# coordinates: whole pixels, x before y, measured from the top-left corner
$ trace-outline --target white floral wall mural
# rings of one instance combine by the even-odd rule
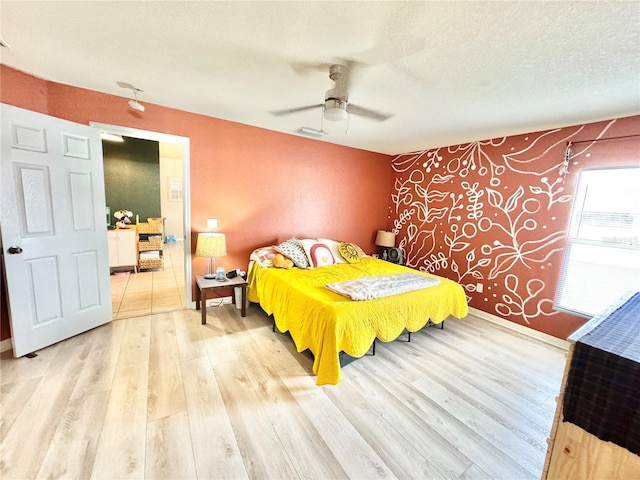
[[[409,266],[451,278],[464,285],[471,306],[487,312],[563,338],[584,320],[553,310],[556,283],[560,272],[577,170],[602,163],[630,162],[628,158],[617,158],[613,142],[603,149],[597,141],[583,143],[584,139],[599,139],[629,128],[638,130],[638,116],[634,125],[627,118],[524,135],[494,139],[400,155],[394,159],[395,182],[391,200],[390,222]],[[569,149],[569,143],[583,141]]]

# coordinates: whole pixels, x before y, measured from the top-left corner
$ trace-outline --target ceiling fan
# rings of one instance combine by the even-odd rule
[[[329,72],[329,78],[335,82],[335,88],[326,91],[324,103],[304,106],[269,112],[275,115],[282,116],[322,107],[323,111],[323,116],[326,120],[333,121],[347,120],[350,114],[356,115],[372,119],[378,121],[383,121],[394,116],[389,114],[376,111],[349,103],[348,98],[348,92],[350,81],[350,71],[346,66],[339,64],[330,65]]]
[[[134,94],[134,99],[130,99],[128,103],[131,108],[140,112],[145,112],[145,106],[138,101],[137,97],[137,93],[142,91],[142,90],[127,82],[118,81],[117,84],[122,88],[128,89],[132,90],[133,96]]]

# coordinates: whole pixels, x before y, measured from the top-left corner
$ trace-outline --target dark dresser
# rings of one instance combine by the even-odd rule
[[[595,317],[569,337],[570,346],[562,385],[550,438],[542,479],[619,480],[640,479],[640,293],[630,293],[606,311]]]

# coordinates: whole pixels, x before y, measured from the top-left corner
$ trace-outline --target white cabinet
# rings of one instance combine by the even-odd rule
[[[135,229],[117,229],[113,230],[108,230],[108,242],[109,268],[120,267],[132,267],[137,272],[138,259],[137,244],[137,234]]]

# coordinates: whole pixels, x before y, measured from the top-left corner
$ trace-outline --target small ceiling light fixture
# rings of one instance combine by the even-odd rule
[[[142,112],[146,111],[145,110],[145,106],[138,102],[137,96],[137,92],[142,92],[142,90],[137,88],[133,88],[132,90],[134,95],[134,99],[129,100],[128,105],[133,109]]]
[[[330,98],[325,101],[324,110],[324,119],[331,121],[340,121],[344,120],[348,118],[347,106],[347,102],[337,98]]]

